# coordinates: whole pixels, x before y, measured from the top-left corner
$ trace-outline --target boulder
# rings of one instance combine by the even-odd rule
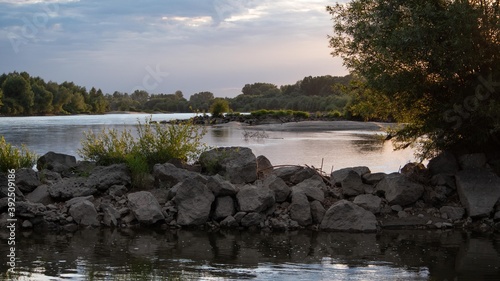
[[[446,215],[446,218],[451,220],[454,221],[462,219],[465,213],[465,209],[462,207],[446,206],[444,206],[440,208],[440,212],[442,215]]]
[[[457,190],[461,203],[466,209],[469,216],[472,217],[488,216],[493,210],[496,203],[500,198],[500,178],[494,173],[484,170],[464,170],[456,173],[456,180]]]
[[[381,181],[377,184],[376,188],[378,192],[382,191],[385,195],[385,197],[390,205],[398,205],[405,206],[416,202],[422,195],[424,191],[424,186],[420,184],[413,182],[405,176],[398,173],[395,173],[388,175]]]
[[[451,152],[445,151],[436,157],[430,160],[427,166],[429,171],[432,175],[443,174],[455,174],[459,169],[459,168],[456,157]]]
[[[376,214],[380,212],[381,206],[382,201],[380,197],[374,195],[368,194],[363,194],[355,197],[353,203],[375,214]]]
[[[131,182],[131,178],[129,169],[126,164],[116,164],[108,166],[100,167],[96,167],[91,173],[87,180],[87,185],[100,191],[105,191],[114,185],[130,186]]]
[[[36,203],[41,203],[45,205],[51,204],[54,203],[51,197],[50,196],[47,185],[41,185],[38,187],[30,193],[26,195],[26,199],[31,202]]]
[[[313,223],[317,224],[321,223],[322,220],[326,212],[326,211],[321,202],[316,200],[310,203],[311,214],[313,221]]]
[[[270,161],[269,159],[262,155],[261,155],[256,158],[257,164],[257,173],[259,177],[260,178],[264,178],[273,173],[273,166]]]
[[[387,174],[385,173],[367,173],[361,176],[364,183],[371,185],[377,184],[379,182],[387,176]]]
[[[84,200],[79,202],[72,205],[69,210],[70,215],[73,217],[74,221],[80,225],[85,226],[99,226],[99,222],[97,218],[98,214],[93,204],[86,200]]]
[[[176,195],[174,199],[178,209],[177,220],[177,224],[184,226],[202,225],[208,220],[210,213],[212,204],[215,199],[213,194],[206,185],[206,184],[196,179],[189,178],[178,184]]]
[[[174,165],[170,163],[166,163],[164,164],[158,164],[154,165],[153,170],[153,175],[155,179],[155,186],[158,188],[164,188],[168,189],[185,180],[191,178],[196,178],[202,181],[207,181],[201,174],[189,171],[185,169],[179,168]]]
[[[356,172],[352,170],[349,170],[346,176],[341,182],[342,190],[344,195],[347,196],[356,196],[360,194],[363,194],[365,189],[365,185],[362,181],[362,179],[360,175]]]
[[[347,200],[340,200],[333,204],[326,212],[320,226],[320,229],[328,231],[346,231],[369,232],[373,232],[377,230],[377,221],[375,215],[371,212],[366,210]]]
[[[454,175],[438,174],[431,177],[431,184],[434,186],[445,186],[453,190],[456,190],[456,183]]]
[[[212,192],[216,197],[219,196],[233,196],[237,193],[238,189],[231,183],[223,178],[222,176],[217,174],[217,175],[208,178],[207,182],[207,186]]]
[[[340,185],[343,180],[347,177],[350,171],[354,171],[355,172],[360,176],[370,173],[370,171],[368,167],[364,166],[359,166],[355,167],[350,167],[337,170],[332,172],[331,175],[331,183],[334,185]]]
[[[164,216],[162,212],[161,208],[158,202],[154,196],[150,192],[144,191],[138,191],[140,192],[131,193],[127,195],[129,209],[131,210],[137,220],[142,224],[148,225],[153,224],[161,220],[164,220]]]
[[[473,154],[465,154],[459,157],[458,160],[460,166],[462,170],[473,169],[481,169],[485,167],[487,162],[487,158],[485,154],[483,153],[475,153]]]
[[[162,206],[168,202],[171,198],[169,198],[169,190],[161,188],[155,188],[157,189],[152,189],[150,190],[151,194],[155,197],[159,204]]]
[[[40,171],[39,172],[38,174],[40,179],[43,184],[47,184],[51,185],[63,179],[62,178],[61,174],[56,172],[45,169]]]
[[[31,192],[37,188],[41,183],[38,177],[38,174],[33,169],[29,168],[24,168],[16,170],[15,175],[15,183],[19,190],[26,194]]]
[[[239,191],[236,196],[238,203],[240,211],[245,212],[261,212],[266,210],[274,205],[275,201],[274,193],[268,188],[264,186],[244,185]]]
[[[290,206],[290,219],[297,221],[299,225],[304,226],[309,226],[312,222],[311,208],[307,196],[303,193],[294,193],[292,196],[292,202]]]
[[[94,201],[94,196],[92,195],[88,196],[80,197],[76,197],[66,201],[65,204],[66,208],[67,206],[68,208],[77,203],[79,203],[83,201],[87,201],[91,202]]]
[[[254,212],[249,212],[251,213],[247,213],[241,220],[241,224],[243,227],[258,226],[265,220],[265,216],[262,214]]]
[[[291,179],[293,175],[294,175],[303,169],[302,167],[298,166],[291,166],[289,167],[279,167],[281,168],[274,169],[273,174],[280,178],[284,181],[288,183],[291,183]],[[297,179],[295,178],[294,178],[295,180]]]
[[[310,201],[317,200],[321,202],[324,200],[324,189],[326,189],[326,185],[323,180],[318,174],[314,176],[305,180],[298,184],[292,187],[292,197],[294,193],[304,193]]]
[[[223,196],[225,197],[220,197],[216,198],[215,203],[215,209],[214,216],[213,214],[214,219],[218,221],[226,218],[226,217],[234,215],[235,213],[234,201],[232,197],[228,196]]]
[[[254,182],[257,178],[257,160],[250,148],[242,147],[224,147],[222,148],[218,148],[204,152],[200,156],[199,161],[202,167],[202,170],[211,174],[220,174],[229,179],[229,181],[235,184],[241,184]]]
[[[229,228],[238,227],[239,225],[239,224],[233,216],[229,216],[220,222],[220,226],[223,228]]]
[[[282,179],[277,176],[273,174],[269,176],[263,181],[263,185],[273,191],[275,195],[275,198],[276,202],[281,203],[287,200],[289,195],[290,195],[291,190],[289,186]]]
[[[64,154],[56,153],[51,151],[47,153],[38,159],[37,164],[37,170],[42,171],[40,170],[47,169],[59,173],[66,172],[73,168],[77,165],[76,158],[73,156]]]
[[[48,209],[44,205],[40,203],[24,202],[16,202],[15,208],[15,212],[17,216],[24,218],[35,218],[35,217],[43,215],[43,213]]]
[[[315,175],[317,175],[317,172],[311,168],[307,167],[302,167],[301,169],[296,171],[290,178],[290,183],[293,184],[297,184],[305,180],[310,178]]]
[[[103,224],[109,227],[117,227],[118,225],[118,221],[120,218],[120,213],[110,204],[101,204],[101,208],[103,212]]]
[[[63,180],[59,181],[52,185],[48,189],[49,193],[52,198],[60,200],[65,200],[70,199],[76,197],[86,196],[95,194],[98,190],[93,186],[87,186],[87,178],[64,178]]]
[[[107,191],[108,194],[113,197],[120,197],[126,194],[128,190],[126,186],[122,185],[112,185]]]

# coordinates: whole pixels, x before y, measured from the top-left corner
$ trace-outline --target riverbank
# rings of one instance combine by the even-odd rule
[[[22,169],[15,172],[16,197],[15,214],[19,228],[73,232],[81,228],[94,227],[128,228],[143,227],[221,229],[259,229],[265,231],[287,231],[297,229],[306,229],[322,231],[375,232],[385,229],[436,229],[455,228],[486,232],[500,231],[500,178],[488,168],[489,159],[483,154],[468,154],[457,157],[446,153],[430,161],[428,167],[409,163],[399,174],[372,173],[368,167],[353,167],[334,171],[328,174],[307,166],[273,166],[265,156],[255,156],[250,149],[241,147],[215,149],[202,154],[197,166],[188,166],[175,162],[155,165],[151,174],[143,178],[142,189],[132,188],[130,170],[123,164],[101,167],[89,162],[77,162],[74,156],[48,153],[38,160],[38,171]],[[9,217],[8,175],[1,175],[2,197],[0,201],[1,222],[4,227]]]

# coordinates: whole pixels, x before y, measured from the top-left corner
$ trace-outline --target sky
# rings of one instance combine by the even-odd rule
[[[0,73],[27,71],[30,75],[57,82],[71,81],[80,86],[101,88],[105,94],[117,91],[130,93],[138,89],[154,93],[170,94],[180,89],[186,97],[201,91],[211,91],[216,97],[235,97],[246,83],[265,82],[280,85],[293,84],[307,76],[333,75],[342,76],[348,73],[341,60],[331,56],[327,36],[331,32],[333,23],[325,8],[337,1],[313,0],[305,1],[297,0],[112,0],[0,0]]]

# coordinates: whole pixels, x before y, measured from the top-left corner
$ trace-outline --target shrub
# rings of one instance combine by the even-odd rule
[[[221,99],[216,99],[213,103],[210,109],[210,113],[212,114],[212,117],[223,117],[223,113],[229,112],[229,104],[227,100]]]
[[[35,164],[38,157],[37,154],[29,150],[23,145],[19,148],[15,147],[9,143],[7,143],[5,139],[2,135],[0,138],[0,172],[6,172],[10,169],[28,168],[32,168]]]
[[[311,115],[307,112],[301,111],[294,111],[293,114],[294,117],[301,118],[309,118],[310,116]]]
[[[179,159],[186,162],[190,162],[196,160],[201,153],[207,149],[206,145],[200,142],[207,130],[194,125],[190,122],[172,125],[168,124],[153,123],[151,117],[147,117],[144,124],[138,121],[137,131],[138,137],[134,138],[129,130],[125,130],[120,132],[115,129],[110,129],[104,130],[97,134],[93,133],[92,131],[85,133],[85,138],[82,142],[82,148],[78,150],[78,154],[86,160],[94,161],[101,165],[108,165],[118,163],[126,163],[131,170],[133,183],[137,187],[140,183],[151,170],[153,166],[158,163],[164,163],[172,159]]]

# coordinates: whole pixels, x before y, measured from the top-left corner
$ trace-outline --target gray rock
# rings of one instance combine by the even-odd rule
[[[15,211],[16,215],[20,217],[27,218],[34,218],[43,214],[47,209],[44,205],[40,203],[22,202],[16,202]]]
[[[487,162],[487,158],[485,154],[483,153],[476,153],[474,154],[466,154],[459,157],[458,160],[460,166],[463,170],[472,169],[481,169],[485,167]]]
[[[385,173],[367,173],[362,175],[362,179],[364,183],[372,185],[376,184],[385,178],[388,175]]]
[[[120,219],[120,214],[112,205],[108,204],[103,204],[102,203],[101,208],[103,212],[103,224],[109,227],[116,227],[120,224],[118,224],[118,220]]]
[[[23,220],[22,227],[23,228],[32,228],[33,226],[33,225],[29,220],[25,220],[24,222]]]
[[[185,180],[191,178],[195,178],[203,182],[206,182],[206,179],[201,175],[197,173],[189,171],[185,169],[179,168],[174,165],[170,163],[166,163],[164,164],[158,164],[154,165],[153,170],[153,175],[155,179],[155,186],[158,188],[163,188],[168,189]]]
[[[328,231],[349,231],[372,232],[377,230],[377,221],[374,214],[360,207],[353,203],[346,200],[340,200],[333,204],[326,212],[320,226],[320,229]]]
[[[462,205],[466,208],[467,212],[470,217],[488,216],[493,210],[496,203],[500,198],[500,178],[493,173],[483,170],[464,170],[457,173],[456,176],[457,191]]]
[[[238,227],[239,225],[239,224],[233,216],[229,216],[220,222],[220,226],[223,228],[229,228]]]
[[[238,212],[233,216],[236,221],[239,224],[240,223],[242,218],[248,213],[245,212]]]
[[[290,206],[290,218],[298,222],[302,226],[309,226],[312,222],[311,208],[308,200],[306,194],[297,192],[292,195],[292,202]]]
[[[201,225],[208,221],[212,204],[215,199],[214,195],[204,183],[196,179],[189,178],[178,185],[178,189],[174,200],[178,208],[177,223],[182,226]]]
[[[24,193],[29,193],[36,189],[41,183],[38,177],[38,174],[33,169],[29,168],[24,168],[16,170],[15,175],[15,183],[18,188]]]
[[[288,223],[284,219],[278,218],[270,218],[269,220],[269,224],[272,229],[275,230],[284,231],[288,229]],[[298,222],[293,221],[296,223]],[[298,227],[298,224],[297,225]]]
[[[326,211],[321,202],[319,201],[314,201],[310,203],[311,214],[313,221],[313,223],[317,224],[321,223],[322,220],[326,212]]]
[[[290,182],[293,184],[297,184],[302,182],[307,179],[308,179],[317,174],[317,172],[311,168],[307,167],[302,167],[302,168],[294,173],[290,178]]]
[[[391,208],[393,211],[398,212],[402,211],[403,210],[402,206],[398,205],[392,205]]]
[[[424,198],[425,201],[431,204],[437,204],[441,202],[445,202],[447,200],[448,188],[445,186],[436,186],[434,187],[425,187]]]
[[[386,176],[383,180],[378,183],[376,187],[377,191],[383,191],[387,200],[389,204],[394,205],[398,205],[405,206],[416,202],[422,195],[424,191],[424,186],[420,184],[413,182],[405,176],[398,173],[394,173]]]
[[[275,202],[274,193],[268,188],[264,186],[244,185],[239,191],[236,196],[239,205],[240,211],[247,212],[260,212],[264,211],[273,206]]]
[[[355,197],[353,203],[375,214],[379,213],[381,208],[381,204],[382,200],[377,196],[376,196],[369,194],[363,194]]]
[[[453,190],[456,190],[456,183],[454,175],[438,174],[431,177],[431,184],[434,186],[446,186]]]
[[[220,197],[216,198],[215,202],[216,204],[215,206],[214,219],[218,221],[226,218],[226,217],[234,215],[235,213],[234,201],[232,197],[228,196],[223,196],[225,197]]]
[[[161,208],[158,202],[154,196],[150,192],[144,191],[138,191],[140,192],[131,193],[127,195],[129,209],[131,210],[135,218],[142,224],[148,225],[153,224],[159,221],[164,220],[164,216],[162,212]]]
[[[70,206],[69,213],[73,217],[74,221],[80,225],[85,226],[99,226],[99,222],[97,219],[98,214],[94,206],[91,202],[85,200],[74,204]]]
[[[40,171],[39,172],[38,174],[40,179],[43,184],[53,184],[57,182],[62,180],[62,178],[61,174],[56,172],[45,169]]]
[[[86,185],[95,188],[101,191],[106,191],[111,187],[115,185],[119,185],[130,186],[131,180],[130,172],[126,164],[115,164],[110,166],[100,167],[96,167],[91,173],[88,179]]]
[[[326,189],[326,185],[321,177],[317,175],[305,180],[298,184],[292,187],[292,197],[294,193],[304,193],[310,201],[317,200],[321,202],[324,201],[324,189]]]
[[[56,153],[51,151],[47,153],[38,159],[37,164],[37,170],[42,171],[40,170],[47,169],[59,173],[66,172],[71,169],[77,165],[76,158],[73,156],[64,154]]]
[[[334,185],[340,185],[342,181],[346,178],[349,173],[349,171],[353,171],[357,173],[358,175],[362,176],[366,174],[370,173],[370,171],[368,167],[362,166],[356,166],[358,167],[353,167],[345,168],[338,170],[335,171],[331,173],[331,183]]]
[[[280,178],[273,174],[265,178],[264,182],[263,180],[263,185],[273,191],[275,195],[275,198],[276,202],[280,203],[286,201],[291,191],[290,187]]]
[[[292,176],[302,170],[303,168],[299,166],[292,166],[288,167],[282,167],[275,169],[274,168],[273,174],[280,178],[286,182],[290,182],[291,184],[291,180]]]
[[[273,173],[274,168],[269,159],[262,155],[261,155],[256,158],[257,164],[257,172],[259,176],[259,178],[264,178]]]
[[[432,175],[443,174],[454,174],[459,170],[459,166],[458,165],[457,160],[454,155],[450,152],[446,152],[448,151],[442,153],[436,157],[430,160],[428,164],[428,169]]]
[[[91,202],[94,201],[94,196],[90,195],[91,196],[77,197],[76,197],[66,201],[65,204],[66,207],[70,207],[75,204],[83,201],[87,201]]]
[[[169,196],[169,190],[168,190],[161,188],[158,188],[150,190],[151,194],[154,196],[160,205],[163,205],[172,198],[168,198]]]
[[[87,179],[85,178],[64,178],[64,179],[56,183],[48,188],[49,193],[52,198],[62,200],[66,200],[71,198],[92,195],[96,193],[97,189],[91,186],[90,187],[86,185]]]
[[[249,212],[251,213],[247,213],[241,220],[241,224],[243,227],[258,226],[263,222],[264,222],[265,218],[262,214],[254,212]]]
[[[213,193],[216,197],[219,196],[231,196],[235,195],[238,191],[238,190],[233,184],[226,180],[220,175],[216,175],[208,178],[207,185],[207,186]]]
[[[108,194],[114,197],[120,197],[126,194],[128,190],[126,186],[124,185],[114,185],[110,187],[107,192],[108,192]]]
[[[46,185],[41,185],[38,187],[30,193],[26,195],[26,199],[31,202],[36,203],[41,203],[45,205],[46,205],[54,203],[48,191],[48,186]]]
[[[465,209],[461,207],[445,206],[444,206],[440,208],[440,213],[444,215],[445,214],[447,218],[452,220],[453,221],[462,219],[465,213]]]
[[[353,170],[349,170],[346,176],[341,182],[342,189],[345,196],[356,196],[360,194],[363,194],[365,189],[365,185],[362,181],[361,177],[358,173]]]
[[[257,160],[251,149],[244,147],[223,147],[204,152],[200,156],[199,161],[202,167],[202,170],[212,174],[220,174],[229,179],[229,181],[235,184],[251,183],[257,179]]]

